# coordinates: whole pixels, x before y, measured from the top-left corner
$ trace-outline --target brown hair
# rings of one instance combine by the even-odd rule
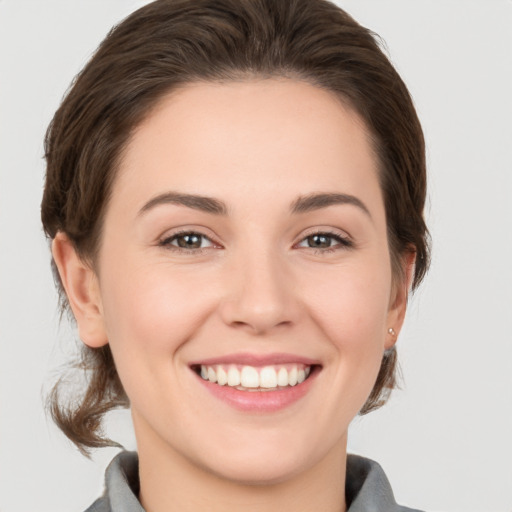
[[[376,36],[356,22],[345,12],[326,0],[158,0],[136,11],[110,32],[89,62],[77,77],[49,126],[45,141],[47,172],[42,207],[42,220],[47,237],[54,238],[59,231],[67,235],[82,258],[93,265],[101,234],[102,222],[120,155],[134,130],[148,115],[161,98],[176,87],[196,81],[216,82],[261,77],[288,77],[303,80],[334,93],[358,112],[370,132],[380,164],[379,177],[385,204],[391,258],[394,278],[402,278],[403,255],[411,251],[417,253],[413,287],[417,287],[427,270],[429,258],[428,234],[423,217],[426,189],[425,149],[422,131],[410,96],[402,80],[380,48]],[[106,412],[116,407],[130,405],[118,376],[108,345],[100,349],[82,348],[81,368],[88,373],[88,386],[83,396],[67,405],[60,405],[58,383],[48,398],[52,416],[64,433],[86,454],[87,448],[116,444],[101,435],[101,419]],[[384,354],[379,374],[372,392],[360,413],[365,413],[382,405],[395,385],[396,351],[392,349]],[[63,309],[69,307],[54,262],[53,267]]]

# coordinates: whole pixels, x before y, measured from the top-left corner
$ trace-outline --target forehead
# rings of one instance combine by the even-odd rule
[[[378,189],[377,164],[366,127],[360,117],[332,93],[305,82],[283,79],[265,79],[240,82],[190,84],[171,93],[162,99],[153,111],[135,131],[123,155],[112,196],[122,194],[125,200],[147,197],[169,189],[236,200],[249,191],[263,200],[278,191],[291,197],[320,190],[347,193],[365,193],[364,189]]]

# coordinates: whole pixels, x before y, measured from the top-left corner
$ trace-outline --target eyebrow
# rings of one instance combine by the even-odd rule
[[[342,205],[346,204],[355,206],[361,210],[371,218],[371,214],[365,204],[360,199],[353,195],[337,193],[316,193],[309,195],[300,197],[292,203],[292,213],[304,213],[328,207],[334,205]]]
[[[149,201],[139,210],[138,215],[142,215],[151,209],[157,206],[167,204],[175,204],[217,215],[227,215],[227,208],[225,203],[217,199],[209,197],[190,194],[171,192],[167,192],[153,198]]]
[[[159,205],[174,204],[216,215],[227,215],[228,209],[225,203],[218,199],[210,197],[176,192],[166,192],[155,197],[150,200],[139,210],[138,215],[142,215]],[[361,210],[371,218],[371,214],[366,206],[360,199],[353,195],[337,193],[316,193],[305,196],[302,196],[296,199],[291,205],[291,213],[296,214],[306,213],[335,205],[344,205],[346,204],[355,206]]]

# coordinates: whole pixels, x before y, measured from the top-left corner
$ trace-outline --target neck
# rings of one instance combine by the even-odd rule
[[[148,439],[138,441],[140,486],[139,499],[146,512],[166,512],[175,511],[186,512],[240,510],[247,512],[260,512],[277,509],[281,512],[309,512],[313,510],[321,510],[325,512],[345,512],[346,436],[337,446],[315,465],[300,473],[272,483],[247,483],[227,479],[195,464],[163,442],[152,442]]]

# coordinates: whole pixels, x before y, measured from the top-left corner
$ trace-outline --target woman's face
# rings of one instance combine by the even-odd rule
[[[384,350],[394,343],[387,328],[399,329],[404,299],[393,292],[383,200],[377,177],[377,163],[362,121],[328,92],[301,82],[274,79],[235,83],[190,85],[167,96],[135,133],[122,158],[106,215],[97,265],[98,300],[105,341],[110,343],[120,377],[131,402],[139,450],[151,450],[226,478],[254,482],[277,482],[309,469],[345,449],[347,426],[366,400],[374,384]]]

